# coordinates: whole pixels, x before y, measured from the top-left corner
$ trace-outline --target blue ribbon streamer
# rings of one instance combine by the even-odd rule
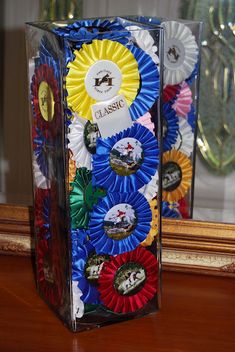
[[[95,248],[97,253],[105,253],[111,255],[115,255],[134,250],[141,242],[145,240],[150,230],[150,225],[152,218],[151,210],[148,202],[144,196],[138,192],[126,194],[116,193],[109,194],[101,200],[99,202],[93,209],[93,211],[90,216],[89,228],[90,230],[90,238],[91,242]],[[104,229],[104,219],[108,211],[113,207],[121,203],[125,203],[131,205],[135,212],[137,220],[137,223],[132,233],[128,237],[119,240],[113,239],[107,235]]]
[[[196,114],[195,109],[192,103],[191,108],[191,109],[187,116],[187,120],[192,129],[193,133],[195,131],[196,125]]]
[[[99,138],[97,139],[96,152],[93,156],[93,174],[92,181],[94,185],[105,189],[111,192],[126,192],[130,193],[136,191],[146,184],[150,182],[152,176],[155,175],[159,162],[159,151],[156,138],[147,128],[139,124],[135,123],[132,127],[120,132],[117,134],[105,139]],[[119,141],[128,137],[134,138],[139,141],[143,150],[143,161],[136,173],[126,176],[118,175],[113,169],[110,164],[110,153],[114,145]]]
[[[138,64],[139,73],[141,78],[139,91],[135,99],[129,108],[130,113],[133,121],[140,117],[144,115],[152,106],[159,97],[160,81],[159,73],[157,66],[153,61],[150,56],[145,53],[142,49],[138,48],[131,44],[128,48],[134,56]]]
[[[195,78],[198,74],[199,70],[199,65],[198,61],[195,65],[195,66],[191,74],[185,81],[188,85],[191,85],[193,82]]]
[[[91,284],[87,279],[85,275],[85,268],[88,258],[91,253],[95,251],[94,247],[93,247],[89,241],[86,241],[84,244],[78,243],[72,246],[72,281],[78,281],[78,286],[83,294],[81,298],[83,302],[91,304],[100,304],[99,292],[96,287]]]
[[[163,119],[165,119],[166,125],[166,131],[164,136],[163,137],[163,151],[167,151],[172,149],[172,147],[176,142],[179,129],[179,120],[174,109],[172,107],[171,103],[167,103],[163,104]]]

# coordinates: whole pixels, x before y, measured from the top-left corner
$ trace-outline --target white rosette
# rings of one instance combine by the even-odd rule
[[[141,27],[135,26],[127,26],[125,29],[130,30],[136,44],[150,56],[155,64],[159,65],[159,58],[157,54],[156,53],[158,49],[156,45],[155,44],[154,40],[150,34],[147,30],[143,30]]]
[[[84,304],[82,300],[81,301],[82,292],[79,288],[78,285],[78,281],[72,281],[73,302],[72,312],[73,318],[75,321],[76,319],[77,318],[81,318],[84,314]]]
[[[150,201],[157,195],[158,187],[158,181],[159,179],[158,170],[153,177],[152,175],[152,178],[150,182],[138,190],[139,192],[143,194],[148,201]]]
[[[181,117],[179,117],[179,129],[177,139],[175,145],[174,144],[173,148],[180,151],[185,154],[185,155],[190,156],[193,150],[194,142],[194,134],[193,134],[191,126],[188,124],[187,120]]]
[[[185,25],[181,23],[174,21],[166,21],[161,24],[165,30],[164,53],[164,84],[174,85],[181,82],[190,76],[194,69],[198,56],[198,46],[196,42],[195,38],[190,29]]]
[[[35,155],[33,155],[33,161],[32,159],[33,165],[33,169],[34,181],[37,188],[44,189],[49,189],[50,187],[50,180],[45,177],[40,170],[39,166],[36,159]]]
[[[81,167],[85,167],[89,170],[93,169],[92,168],[91,158],[91,154],[87,148],[84,136],[86,124],[91,122],[87,120],[78,116],[79,115],[75,114],[71,124],[69,126],[68,141],[69,139],[68,147],[72,152],[72,160],[76,161],[76,166],[77,168]]]

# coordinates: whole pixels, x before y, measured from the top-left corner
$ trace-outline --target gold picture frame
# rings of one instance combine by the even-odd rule
[[[198,273],[224,276],[235,277],[235,225],[201,221],[187,220],[163,219],[162,236],[163,252],[162,250],[163,268],[165,270],[172,271]],[[0,254],[30,255],[34,249],[33,230],[33,215],[31,207],[5,204],[0,205]]]

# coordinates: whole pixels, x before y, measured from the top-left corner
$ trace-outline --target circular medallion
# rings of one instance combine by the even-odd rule
[[[181,169],[177,163],[170,161],[165,164],[164,164],[162,169],[163,185],[163,190],[169,192],[170,192],[176,189],[180,185],[182,178],[182,173]]]
[[[140,263],[130,262],[122,265],[118,270],[114,278],[114,286],[118,293],[123,296],[130,296],[138,293],[143,287],[145,283],[146,279],[146,272],[144,268]]]
[[[114,240],[121,240],[126,238],[131,235],[135,228],[137,223],[137,218],[134,210],[131,205],[130,205],[126,203],[123,203],[116,205],[109,210],[104,218],[104,228],[106,235],[110,238]]]
[[[83,138],[84,136],[84,142],[87,149],[91,154],[95,154],[96,152],[96,144],[97,138],[101,137],[100,136],[100,133],[98,127],[99,126],[95,123],[91,123],[90,121],[87,121],[84,128],[84,133]]]
[[[94,252],[92,252],[89,256],[86,263],[84,270],[86,279],[90,282],[89,283],[95,286],[98,286],[98,281],[101,270],[104,263],[105,262],[110,260],[110,257],[107,255],[103,255],[101,254],[99,255]]]
[[[99,60],[92,65],[87,72],[85,79],[85,85],[88,95],[92,98],[98,101],[103,101],[108,100],[114,97],[118,92],[121,86],[122,80],[122,75],[120,70],[118,66],[113,62],[109,60]]]
[[[182,65],[184,61],[185,57],[185,50],[183,45],[181,41],[175,38],[169,38],[169,39],[165,41],[164,48],[164,65],[169,69],[176,69]]]
[[[45,121],[50,121],[53,119],[54,115],[54,98],[52,90],[49,85],[46,81],[42,81],[39,85],[38,94],[39,108],[42,116]]]
[[[123,138],[116,143],[111,150],[110,155],[110,164],[112,168],[118,175],[123,176],[128,176],[134,173],[139,169],[143,162],[143,150],[140,142],[134,138]]]

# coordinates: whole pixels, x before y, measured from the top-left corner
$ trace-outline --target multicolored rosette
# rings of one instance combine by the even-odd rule
[[[84,303],[93,304],[97,304],[101,303],[99,295],[98,286],[98,281],[101,269],[105,262],[109,261],[110,257],[105,254],[97,254],[93,246],[89,241],[85,241],[83,244],[77,243],[77,246],[74,246],[72,254],[72,280],[78,282],[78,287],[82,292],[81,298]]]
[[[135,120],[142,116],[152,107],[155,102],[159,97],[160,83],[160,79],[159,72],[157,66],[153,61],[151,57],[148,55],[141,49],[134,46],[128,46],[129,50],[131,51],[138,63],[139,72],[140,76],[140,86],[136,97],[130,106],[129,109],[132,119]]]
[[[176,143],[179,127],[179,120],[176,114],[176,113],[172,107],[171,103],[166,103],[164,104],[163,105],[163,149],[165,151],[171,150],[173,145]]]
[[[174,149],[178,150],[185,154],[185,155],[190,156],[193,151],[194,141],[194,135],[191,127],[185,118],[183,118],[179,117],[179,129],[177,138],[176,142],[174,146]]]
[[[49,245],[47,240],[43,239],[38,241],[36,245],[37,259],[37,276],[39,284],[39,288],[41,292],[45,298],[51,305],[56,306],[60,305],[62,297],[62,284],[60,280],[60,277],[57,272],[55,265],[53,265],[53,257],[52,250]]]
[[[137,61],[131,51],[120,43],[104,39],[106,40],[95,40],[90,44],[83,44],[81,50],[74,50],[75,59],[68,64],[69,71],[66,77],[67,100],[69,108],[83,118],[88,120],[92,120],[91,106],[98,101],[102,101],[110,99],[118,94],[123,94],[129,107],[132,104],[138,92],[140,84],[140,78]],[[111,74],[112,82],[108,94],[105,93],[96,87],[96,81],[94,82],[94,75],[97,75],[97,85],[101,85],[99,80],[108,79]],[[138,117],[142,115],[141,113]]]
[[[176,112],[177,116],[186,117],[189,112],[191,108],[192,101],[192,92],[186,82],[183,82],[180,86],[180,90],[176,97],[176,99],[173,104],[172,107]]]
[[[96,152],[93,156],[93,181],[94,185],[107,189],[110,192],[134,192],[150,182],[153,175],[155,175],[159,162],[159,151],[156,138],[146,127],[136,123],[131,127],[109,138],[103,139],[97,138]]]
[[[54,29],[53,31],[60,36],[61,36],[67,40],[71,41],[75,43],[75,47],[79,49],[83,42],[90,42],[95,39],[103,39],[114,40],[125,43],[128,42],[128,37],[130,37],[130,33],[116,20],[98,19],[92,20],[86,19],[88,20],[79,20],[71,24]]]
[[[116,313],[132,313],[144,307],[154,296],[157,292],[158,280],[158,263],[156,258],[151,252],[140,246],[133,251],[118,255],[109,262],[104,263],[99,279],[99,290],[101,299],[104,305],[110,310]]]
[[[111,193],[99,201],[99,203],[93,207],[93,211],[90,216],[89,228],[90,230],[90,241],[95,248],[97,253],[106,253],[110,255],[115,255],[130,251],[136,248],[139,244],[145,240],[151,228],[152,214],[149,204],[143,195],[138,192],[133,193]]]
[[[171,206],[171,204],[167,202],[162,202],[162,217],[165,218],[179,218],[181,217],[180,213],[175,207]]]
[[[162,168],[162,197],[163,201],[172,202],[177,201],[185,196],[189,189],[191,185],[192,175],[192,166],[189,158],[184,154],[179,151],[173,150],[163,153]]]
[[[75,178],[71,185],[72,189],[70,193],[70,207],[71,225],[72,229],[85,229],[88,227],[89,219],[89,212],[92,211],[93,205],[96,204],[99,198],[104,196],[105,192],[101,189],[93,187],[91,182],[92,178],[92,173],[84,167],[77,169]]]
[[[164,54],[164,84],[174,85],[180,83],[189,77],[192,73],[195,67],[198,57],[198,46],[196,42],[195,38],[190,29],[185,24],[174,21],[166,21],[161,24],[165,31]]]
[[[91,155],[96,153],[96,140],[100,135],[98,127],[96,123],[93,123],[88,120],[78,117],[75,113],[75,116],[71,123],[69,127],[68,139],[69,141],[68,146],[72,152],[72,159],[75,160],[77,167],[85,167],[90,170],[92,169],[91,160]]]
[[[38,162],[37,162],[35,154],[33,152],[33,159],[32,157],[33,166],[33,170],[34,182],[37,188],[45,189],[49,189],[50,187],[50,180],[47,179],[42,173],[39,166]]]
[[[144,247],[149,246],[153,243],[154,239],[157,235],[158,225],[158,215],[157,204],[157,200],[155,199],[149,202],[152,214],[151,228],[146,238],[141,244]]]
[[[44,135],[40,128],[36,127],[37,128],[33,128],[32,136],[33,140],[33,144],[34,156],[36,163],[37,161],[37,166],[41,172],[44,177],[48,180],[50,180],[52,176],[53,172],[53,157],[54,149],[51,136],[49,136],[48,130],[46,134],[47,136]]]
[[[147,128],[154,134],[154,130],[155,128],[153,123],[151,119],[151,114],[148,112],[146,113],[142,116],[138,118],[135,122],[138,123]]]
[[[42,64],[35,68],[35,71],[31,81],[31,99],[33,112],[35,119],[35,125],[41,129],[42,133],[48,133],[49,130],[52,135],[57,133],[60,125],[61,115],[61,105],[60,92],[57,80],[55,74],[54,67],[52,67],[47,64]]]
[[[149,32],[149,31],[138,26],[134,25],[131,25],[126,27],[126,29],[131,32],[130,33],[133,39],[132,40],[144,51],[149,55],[155,64],[159,64],[159,58],[157,54],[156,54],[158,50],[157,46],[156,46],[153,38]]]

